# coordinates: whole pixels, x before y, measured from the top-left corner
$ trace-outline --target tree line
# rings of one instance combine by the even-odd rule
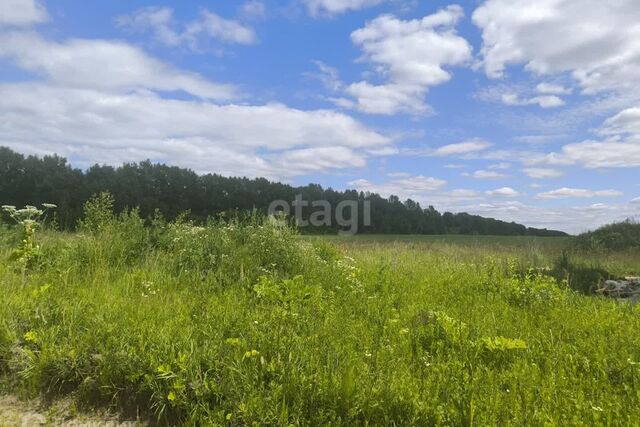
[[[0,147],[0,204],[18,206],[56,203],[57,224],[64,229],[74,229],[82,215],[84,203],[94,194],[107,191],[114,196],[116,212],[138,207],[141,217],[147,218],[159,211],[166,218],[171,220],[184,213],[193,221],[202,221],[217,215],[233,215],[252,210],[265,213],[273,200],[293,201],[298,194],[306,201],[325,200],[335,207],[342,201],[357,201],[361,206],[365,200],[370,204],[371,222],[366,227],[360,214],[359,233],[406,234],[460,234],[562,236],[566,233],[553,230],[530,228],[523,225],[464,213],[439,212],[432,205],[425,208],[413,200],[402,201],[396,196],[385,198],[375,193],[365,193],[352,190],[338,191],[315,184],[297,187],[260,178],[225,177],[217,174],[200,175],[188,169],[144,161],[137,163],[127,163],[118,167],[95,165],[85,170],[72,167],[65,158],[58,156],[25,156],[5,147]],[[312,233],[335,233],[339,227],[333,219],[330,226],[306,227],[300,231]],[[309,216],[313,209],[307,206],[302,215]]]

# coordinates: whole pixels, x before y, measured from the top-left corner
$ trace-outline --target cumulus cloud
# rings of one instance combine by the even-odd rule
[[[472,177],[476,179],[500,179],[505,178],[508,176],[504,174],[493,170],[477,170],[471,174],[467,173],[461,174],[464,176],[468,176]]]
[[[571,188],[564,187],[562,188],[537,194],[535,198],[542,199],[555,199],[578,198],[609,197],[623,196],[622,192],[615,190],[594,190]]]
[[[311,72],[305,73],[305,76],[317,80],[322,83],[325,88],[331,91],[338,91],[342,89],[344,85],[343,84],[339,77],[339,74],[337,69],[328,65],[322,61],[316,60],[312,62],[317,66],[318,70],[317,72]]]
[[[200,35],[206,35],[226,42],[242,44],[252,44],[256,42],[257,38],[253,29],[242,24],[237,21],[226,19],[210,11],[202,10],[200,20],[189,23],[186,28],[186,33],[187,38],[194,38]]]
[[[502,102],[506,105],[514,106],[518,106],[537,105],[543,108],[550,108],[559,107],[565,105],[565,102],[560,98],[558,96],[552,95],[535,96],[527,99],[522,99],[516,94],[511,93],[507,94],[503,94],[501,98]]]
[[[278,103],[259,106],[227,105],[162,98],[150,93],[113,94],[96,90],[61,88],[35,83],[0,85],[0,120],[7,125],[0,128],[0,145],[6,145],[24,152],[43,154],[56,152],[89,164],[95,162],[117,163],[148,158],[192,168],[199,171],[211,171],[231,175],[247,175],[285,178],[310,172],[349,167],[362,167],[365,163],[365,155],[355,149],[380,148],[391,143],[388,138],[369,130],[349,116],[326,110],[307,111],[293,109]]]
[[[607,119],[597,132],[608,137],[603,140],[589,140],[565,145],[557,152],[552,152],[545,155],[532,156],[526,160],[534,164],[561,165],[578,165],[589,169],[608,168],[627,168],[640,166],[640,109],[636,107],[626,109]]]
[[[426,114],[432,109],[424,102],[424,97],[429,87],[441,84],[451,79],[451,75],[444,67],[466,64],[471,58],[471,47],[465,39],[457,34],[455,27],[464,14],[463,10],[460,6],[452,5],[422,19],[403,20],[391,15],[383,15],[369,22],[362,28],[351,33],[351,41],[364,52],[359,60],[372,63],[376,72],[387,80],[381,84],[374,84],[367,81],[362,81],[347,85],[344,89],[345,94],[354,99],[353,107],[365,113],[393,115],[397,113]]]
[[[433,151],[432,155],[437,156],[444,156],[461,155],[481,151],[493,145],[490,142],[479,139],[473,139],[475,140],[463,141],[465,142],[451,144],[439,147]]]
[[[28,154],[60,154],[73,160],[74,164],[85,167],[95,163],[118,164],[127,161],[150,159],[190,168],[199,172],[215,172],[227,175],[262,176],[274,179],[288,179],[294,176],[365,166],[368,156],[393,151],[392,139],[371,130],[347,115],[328,110],[300,110],[276,103],[261,105],[240,105],[228,103],[239,96],[235,86],[210,81],[198,74],[178,69],[147,54],[141,49],[121,41],[80,39],[49,41],[33,31],[13,31],[0,33],[0,57],[33,74],[30,81],[0,84],[0,144]],[[170,21],[171,14],[158,8],[145,18],[160,25]],[[173,35],[158,33],[170,44]],[[204,12],[205,24],[216,20]],[[175,96],[175,92],[185,92],[193,97]]]
[[[416,189],[410,178],[404,181],[395,179],[381,183],[373,183],[367,180],[357,180],[348,184],[358,190],[376,192],[386,197],[392,194],[399,196],[401,200],[410,198],[425,206],[432,205],[441,211],[465,212],[508,221],[513,221],[535,227],[559,229],[572,233],[576,233],[596,228],[601,225],[615,221],[619,221],[640,214],[640,203],[628,203],[614,204],[596,203],[588,206],[574,205],[547,207],[535,205],[512,199],[517,196],[506,187],[495,194],[491,191],[483,193],[469,189],[461,189],[447,190],[444,186],[437,188],[427,185],[424,190]],[[612,193],[601,193],[605,195]]]
[[[385,182],[376,183],[366,179],[360,179],[349,182],[350,188],[354,188],[359,191],[375,193],[379,194],[384,197],[388,197],[392,195],[398,196],[402,200],[411,199],[419,202],[424,206],[432,205],[438,207],[438,209],[448,209],[458,211],[457,207],[469,202],[482,199],[483,195],[477,191],[469,189],[454,189],[448,190],[444,188],[448,182],[444,180],[432,177],[426,177],[421,175],[415,176],[403,176],[394,178]]]
[[[340,146],[331,146],[327,147],[318,147],[290,150],[274,157],[277,159],[277,165],[285,172],[290,165],[294,165],[295,174],[325,173],[326,171],[349,168],[361,168],[366,166],[366,156],[348,147]]]
[[[264,18],[267,14],[267,8],[263,1],[257,0],[249,0],[241,5],[239,9],[241,16],[248,20],[255,19],[260,19]]]
[[[627,204],[604,204],[600,203],[589,206],[562,206],[550,208],[523,203],[519,201],[508,200],[501,202],[484,203],[461,206],[463,210],[480,215],[493,217],[508,221],[513,221],[535,227],[559,229],[571,233],[578,233],[597,228],[602,225],[616,221],[621,221],[638,214],[638,207]]]
[[[175,20],[173,14],[173,9],[169,7],[145,7],[129,15],[124,15],[116,18],[116,23],[119,27],[133,31],[152,33],[156,40],[168,46],[176,46],[184,44],[196,50],[198,49],[202,38],[213,38],[227,43],[252,44],[256,42],[257,38],[254,30],[238,21],[224,18],[213,12],[202,9],[198,18],[182,25]],[[257,12],[257,3],[247,4],[253,12]]]
[[[527,106],[536,105],[544,109],[555,108],[565,105],[565,101],[558,95],[564,94],[560,90],[565,90],[563,87],[544,83],[539,84],[534,88],[529,85],[523,84],[514,84],[500,83],[502,84],[491,85],[482,88],[473,95],[477,98],[484,101],[495,102],[510,106]]]
[[[558,95],[569,94],[573,91],[569,88],[565,88],[564,86],[556,84],[548,83],[542,82],[544,83],[540,83],[536,86],[536,90],[538,93],[545,94]]]
[[[532,178],[538,179],[557,178],[562,176],[563,172],[555,169],[543,168],[524,168],[523,171],[526,175]]]
[[[473,21],[482,31],[481,65],[489,77],[499,77],[503,75],[506,67],[513,64],[523,64],[527,70],[542,75],[570,73],[586,93],[591,93],[608,89],[617,89],[633,87],[640,72],[640,10],[636,0],[621,0],[613,2],[604,2],[597,0],[543,0],[532,2],[528,0],[487,0],[473,12]]]
[[[631,107],[633,108],[628,108],[607,119],[599,131],[599,133],[607,135],[618,134],[636,134],[640,135],[640,107]]]
[[[506,162],[499,162],[501,163],[497,163],[489,165],[488,168],[490,170],[503,170],[511,168],[511,164]]]
[[[489,196],[510,197],[515,197],[519,196],[519,192],[510,187],[503,187],[493,190],[488,191],[484,192]]]
[[[13,26],[11,27],[25,26],[40,23],[48,20],[48,15],[46,9],[36,0],[2,0],[0,3],[0,27],[5,26]]]
[[[393,179],[385,183],[377,184],[365,179],[360,179],[349,182],[348,184],[360,191],[376,193],[380,194],[384,196],[396,195],[403,199],[410,198],[415,198],[426,193],[431,193],[441,188],[447,184],[447,181],[441,179],[419,175],[417,176]]]
[[[308,11],[311,15],[316,17],[321,16],[331,16],[336,15],[350,11],[353,11],[375,6],[387,1],[385,0],[302,0]]]
[[[161,91],[183,91],[195,96],[208,99],[227,100],[238,96],[236,89],[231,85],[214,83],[195,73],[179,70],[172,66],[151,57],[141,50],[123,42],[104,40],[73,39],[62,42],[49,41],[34,33],[15,32],[11,33],[0,33],[0,57],[8,58],[21,68],[43,76],[60,87],[90,88],[122,92],[143,89],[149,89]]]
[[[476,155],[494,145],[490,142],[479,138],[474,138],[457,143],[449,144],[435,148],[424,146],[409,148],[405,148],[400,151],[401,154],[410,156],[431,157],[461,157],[465,158],[472,155]],[[464,167],[464,165],[447,165],[451,168],[457,168]]]
[[[589,140],[586,141],[564,145],[559,152],[552,152],[545,155],[529,159],[531,163],[542,163],[550,165],[572,165],[576,164],[589,169],[608,168],[619,168],[640,167],[640,142],[631,140],[625,141],[610,140],[602,141],[595,141]]]

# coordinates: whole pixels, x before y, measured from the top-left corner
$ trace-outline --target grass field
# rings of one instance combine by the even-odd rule
[[[0,381],[3,392],[24,398],[71,399],[79,410],[109,409],[130,418],[137,415],[162,425],[637,425],[640,400],[640,314],[636,307],[574,291],[560,278],[551,275],[571,240],[466,236],[418,236],[303,237],[272,223],[217,223],[198,228],[184,222],[168,224],[159,219],[146,228],[135,213],[116,218],[103,215],[76,233],[40,232],[35,236],[39,249],[23,264],[13,250],[22,246],[15,229],[0,229]],[[615,275],[640,273],[640,256],[636,253],[585,254],[569,252],[569,276],[579,268],[607,271]]]

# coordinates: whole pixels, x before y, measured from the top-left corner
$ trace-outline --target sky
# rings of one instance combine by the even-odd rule
[[[640,3],[636,0],[478,0],[458,3],[410,0],[84,1],[60,0],[0,0],[0,144],[26,154],[66,156],[74,167],[86,168],[96,163],[113,165],[148,159],[205,173],[266,178],[296,185],[315,183],[336,189],[354,189],[409,198],[438,209],[470,213],[575,233],[640,215]]]

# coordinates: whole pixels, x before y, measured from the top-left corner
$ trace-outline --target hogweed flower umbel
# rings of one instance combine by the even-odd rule
[[[20,243],[11,255],[12,259],[16,261],[17,265],[23,274],[23,284],[26,278],[26,272],[35,262],[40,255],[40,247],[35,241],[35,235],[40,223],[38,222],[45,212],[50,209],[54,209],[58,206],[48,203],[43,203],[43,209],[39,209],[35,206],[27,205],[22,209],[18,209],[14,206],[10,205],[3,205],[2,210],[19,226],[21,233]]]

